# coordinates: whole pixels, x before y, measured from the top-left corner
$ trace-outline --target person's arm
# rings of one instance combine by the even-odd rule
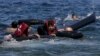
[[[61,32],[64,31],[69,31],[67,32],[72,31],[74,30],[70,27],[66,27],[65,29],[59,29],[57,30]]]
[[[66,27],[65,30],[65,31],[72,32],[74,30],[70,27]]]
[[[29,27],[28,32],[32,32],[32,27]]]
[[[63,29],[58,29],[58,31],[62,32],[63,31],[65,30]]]
[[[16,28],[7,28],[5,31],[8,33],[13,33],[18,29]]]
[[[50,34],[50,35],[55,37],[57,35],[55,34]]]

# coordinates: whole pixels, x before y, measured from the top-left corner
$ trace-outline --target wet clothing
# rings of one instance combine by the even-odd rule
[[[17,37],[26,36],[28,36],[28,30],[29,26],[25,23],[23,23],[25,22],[21,23],[13,35]]]
[[[18,24],[16,21],[13,21],[11,24],[12,29],[13,28],[17,28]]]
[[[38,34],[41,35],[48,35],[47,31],[46,30],[45,26],[39,26],[37,29]]]
[[[55,22],[54,21],[50,21],[50,23],[48,22],[45,23],[45,27],[48,35],[53,34],[51,33],[56,34],[57,30],[56,25],[55,27]],[[53,27],[53,29],[50,29],[50,27]]]
[[[53,21],[46,21],[43,26],[38,27],[37,31],[39,35],[47,35],[56,34],[57,30],[56,25],[55,27],[55,22]],[[49,27],[53,27],[55,29],[49,29]]]

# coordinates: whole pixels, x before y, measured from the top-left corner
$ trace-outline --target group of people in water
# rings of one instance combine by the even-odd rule
[[[14,20],[11,24],[11,27],[9,28],[7,28],[7,32],[10,32],[10,35],[5,36],[4,39],[4,40],[9,41],[11,40],[11,38],[17,39],[18,38],[29,38],[29,37],[34,35],[35,37],[36,35],[36,39],[42,38],[40,37],[43,35],[56,36],[58,32],[66,31],[67,32],[71,32],[74,30],[70,27],[67,27],[63,29],[58,29],[56,26],[55,20],[51,19],[49,20],[44,21],[44,23],[40,26],[37,28],[37,32],[33,34],[29,34],[30,30],[31,32],[30,27],[31,27],[30,24],[23,22],[19,23],[15,21]],[[74,15],[73,18],[75,17]]]

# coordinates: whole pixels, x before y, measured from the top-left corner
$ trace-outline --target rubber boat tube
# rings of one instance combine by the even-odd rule
[[[35,19],[26,19],[22,20],[18,20],[18,24],[22,23],[23,22],[28,23],[26,24],[32,25],[43,24],[45,22],[43,20]]]
[[[75,23],[76,24],[71,25],[70,28],[71,26],[73,30],[77,30],[85,26],[90,24],[91,23],[95,22],[96,21],[96,17],[94,12],[93,14],[92,14],[84,19]]]
[[[84,19],[70,26],[71,28],[72,26],[73,30],[77,30],[91,23],[95,22],[96,19],[95,14],[95,13],[92,14]],[[57,32],[56,36],[57,34],[57,37],[67,37],[75,39],[78,39],[83,37],[83,34],[77,31],[70,32],[66,32],[65,31],[61,32]],[[27,20],[21,20],[17,21],[20,22],[18,23],[25,22],[31,25],[37,24],[41,24],[45,23],[41,20],[31,19]],[[31,39],[29,40],[34,39],[36,39],[38,37],[36,36],[33,35],[33,36],[21,38],[20,37],[16,38],[14,38],[18,41],[26,40]],[[41,38],[52,38],[52,36],[45,35],[47,36],[43,35],[45,36],[41,36]]]
[[[79,39],[83,37],[83,34],[77,31],[69,32],[64,31],[62,32],[58,32],[56,35],[59,37],[64,37],[76,39]]]
[[[83,37],[83,34],[79,32],[59,32],[56,34],[58,38],[63,38],[64,37],[68,38],[79,39]],[[15,41],[19,41],[28,40],[37,39],[37,36],[33,35],[34,36],[24,37],[15,37],[13,38],[17,40]],[[52,38],[50,39],[54,38],[54,36],[44,35],[43,35],[39,38],[50,38],[48,39]]]

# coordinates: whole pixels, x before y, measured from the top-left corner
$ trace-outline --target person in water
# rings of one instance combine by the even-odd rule
[[[12,33],[8,35],[7,34],[4,38],[4,40],[8,41],[12,40],[10,39],[13,38],[17,40],[20,39],[33,39],[28,37],[30,36],[34,36],[32,35],[40,37],[36,34],[29,35],[30,30],[31,32],[30,25],[29,24],[24,22],[18,23],[14,21],[14,23],[13,21],[11,25],[13,26],[10,28],[10,30]],[[15,23],[16,23],[16,24],[15,25]],[[15,28],[15,26],[16,26],[16,27]],[[16,30],[13,30],[14,29]]]
[[[18,22],[14,21],[11,23],[11,27],[9,29],[8,27],[6,31],[9,33],[13,34],[17,36],[27,36],[28,34],[29,25],[25,23],[24,22],[19,24]]]
[[[28,35],[28,31],[29,25],[23,22],[23,23],[20,24],[17,29],[14,33],[14,36],[19,37],[27,37]]]
[[[78,16],[74,13],[72,13],[72,16],[71,16],[73,20],[78,20]]]
[[[43,26],[38,27],[37,31],[40,36],[43,35],[47,35],[56,36],[56,33],[59,32],[66,31],[70,32],[74,30],[70,27],[66,27],[65,29],[57,29],[56,25],[54,20],[47,20],[43,25]]]
[[[48,20],[42,25],[44,26],[39,27],[37,31],[39,32],[32,35],[33,37],[33,35],[36,36],[36,39],[39,39],[41,35],[47,35],[56,36],[56,33],[59,31],[72,31],[72,29],[70,27],[65,29],[57,29],[56,24],[55,26],[55,21],[53,20]],[[29,34],[28,30],[30,26],[26,23],[23,22],[23,23],[18,24],[20,25],[15,24],[11,24],[15,26],[16,25],[17,27],[18,28],[14,27],[16,28],[15,32],[14,30],[13,33],[8,35],[4,37],[4,40],[9,41],[11,40],[11,38],[19,39],[23,38],[21,39],[28,39],[29,35]]]
[[[12,25],[8,28],[6,30],[7,33],[11,33],[9,35],[5,35],[4,37],[4,41],[10,41],[12,38],[12,34],[17,30],[18,24],[16,21],[14,21],[10,24]]]
[[[18,26],[18,23],[15,21],[14,21],[10,24],[12,25],[8,28],[6,30],[7,33],[14,33],[16,30]]]
[[[13,27],[11,28],[10,29],[10,30],[12,33],[4,37],[4,40],[10,41],[12,39],[10,38],[14,38],[17,37],[15,38],[20,37],[27,37],[28,35],[28,31],[29,25],[25,23],[24,22],[18,25],[18,23],[16,22],[12,22],[11,26],[12,24]],[[13,26],[17,26],[15,27]],[[15,23],[16,23],[17,24],[15,24]],[[14,29],[16,30],[13,30]]]
[[[45,21],[45,22],[42,26],[38,27],[37,31],[39,35],[51,35],[55,36],[57,29],[55,23],[56,22],[52,20],[49,20]]]

